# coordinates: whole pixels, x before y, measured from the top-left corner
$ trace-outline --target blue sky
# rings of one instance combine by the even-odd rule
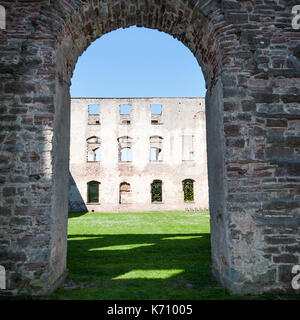
[[[191,51],[180,42],[166,33],[144,28],[131,27],[126,29],[119,29],[103,36],[94,42],[90,46],[78,60],[72,80],[71,97],[200,97],[204,97],[206,92],[204,80],[201,69]]]

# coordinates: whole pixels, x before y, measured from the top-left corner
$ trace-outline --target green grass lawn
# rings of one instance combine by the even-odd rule
[[[218,284],[211,274],[210,239],[209,214],[205,212],[163,211],[165,212],[113,213],[100,213],[70,214],[68,228],[68,249],[67,264],[69,271],[67,285],[57,289],[55,293],[47,298],[54,299],[99,299],[103,300],[136,299],[186,299],[190,300],[211,299],[251,299],[258,298],[263,299],[296,298],[288,295],[276,296],[267,295],[258,297],[252,296],[232,296]]]

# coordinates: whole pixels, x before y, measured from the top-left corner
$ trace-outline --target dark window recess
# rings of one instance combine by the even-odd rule
[[[99,182],[97,182],[93,181],[95,182],[89,182],[88,185],[88,203],[99,203]]]
[[[187,179],[183,181],[184,200],[186,202],[193,202],[194,200],[194,181],[190,179]]]
[[[158,125],[159,123],[159,121],[157,120],[151,120],[151,124],[154,125]]]
[[[88,124],[91,125],[100,125],[100,115],[90,115],[89,113],[88,118]]]
[[[154,202],[162,202],[162,181],[160,180],[154,180],[151,185],[151,201]]]

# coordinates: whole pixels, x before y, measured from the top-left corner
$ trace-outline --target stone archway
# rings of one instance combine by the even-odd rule
[[[66,272],[68,157],[69,143],[70,81],[77,59],[91,43],[102,35],[115,29],[134,25],[157,29],[176,37],[192,51],[202,68],[208,89],[206,98],[208,161],[210,196],[212,253],[213,272],[223,285],[235,293],[258,293],[275,289],[290,289],[291,267],[299,262],[299,196],[300,170],[298,150],[300,142],[300,116],[295,107],[300,103],[299,33],[291,29],[287,17],[291,17],[291,7],[283,1],[274,1],[267,4],[255,4],[251,1],[187,0],[116,0],[107,2],[103,0],[73,1],[43,0],[38,2],[11,3],[0,1],[6,7],[7,29],[0,32],[0,92],[2,131],[0,136],[1,146],[0,166],[1,216],[2,233],[0,262],[7,270],[7,289],[13,293],[44,294],[50,292],[62,282]]]

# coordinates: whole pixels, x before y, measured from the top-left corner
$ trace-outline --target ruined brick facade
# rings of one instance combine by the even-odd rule
[[[70,81],[77,59],[91,43],[102,35],[118,28],[136,25],[161,30],[177,38],[190,49],[201,66],[205,76],[207,88],[206,103],[209,192],[211,221],[212,269],[219,281],[232,292],[241,293],[291,289],[291,267],[299,262],[300,156],[300,116],[299,112],[300,92],[300,31],[292,28],[292,8],[299,1],[271,0],[198,0],[110,0],[74,0],[0,1],[6,10],[6,30],[0,30],[0,106],[1,113],[0,194],[0,221],[1,225],[0,262],[7,270],[7,292],[39,294],[49,292],[62,282],[66,271],[69,147]]]
[[[89,98],[72,98],[71,103],[70,171],[69,211],[78,212],[88,210],[111,212],[112,211],[175,210],[199,210],[208,209],[208,195],[205,108],[205,102],[203,98],[115,98],[111,99]],[[160,180],[162,184],[162,201],[153,201],[151,186],[154,180]],[[92,180],[98,182],[98,199],[89,199],[89,184]],[[184,200],[184,194],[186,188],[183,184],[188,180],[192,180],[193,197]],[[97,106],[100,114],[89,114],[89,106]],[[122,145],[120,141],[124,137],[130,139],[130,144]],[[128,158],[122,152],[126,146],[130,148]],[[151,111],[151,107],[160,109]]]

